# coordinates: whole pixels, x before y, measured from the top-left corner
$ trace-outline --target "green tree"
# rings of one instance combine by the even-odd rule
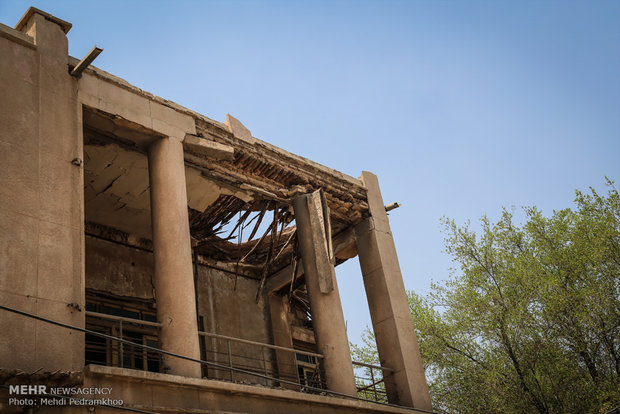
[[[593,189],[587,194],[576,191],[575,208],[556,211],[547,219],[537,208],[525,208],[527,221],[522,227],[515,224],[511,213],[505,210],[496,225],[483,216],[480,235],[448,219],[443,220],[446,230],[446,249],[459,266],[447,282],[433,285],[431,294],[423,298],[409,291],[409,304],[429,382],[435,411],[449,413],[613,413],[620,403],[620,197],[612,182],[608,181],[609,192],[603,197]],[[372,334],[368,331],[362,346],[352,346],[354,358],[376,363]]]

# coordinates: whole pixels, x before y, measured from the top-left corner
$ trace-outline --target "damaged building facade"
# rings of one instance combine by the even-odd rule
[[[123,401],[123,407],[150,412],[369,413],[429,411],[430,399],[386,210],[375,174],[364,172],[358,180],[256,139],[244,125],[230,115],[223,124],[134,87],[127,82],[69,56],[66,35],[72,24],[31,7],[13,29],[0,23],[0,330],[0,410],[4,412],[93,412],[84,407],[9,404],[13,385],[33,385],[112,388],[111,398]],[[374,384],[356,383],[334,267],[358,255],[382,367],[361,366],[372,374]],[[114,407],[98,406],[96,412],[118,412]],[[363,392],[373,385],[374,399]]]

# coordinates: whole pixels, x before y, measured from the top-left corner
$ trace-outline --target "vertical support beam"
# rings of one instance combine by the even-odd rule
[[[158,320],[162,324],[160,340],[162,349],[185,356],[199,359],[200,355],[197,327],[195,292],[188,217],[185,172],[182,143],[173,137],[158,139],[149,148],[148,154],[154,257],[154,280]],[[164,355],[163,362],[171,374],[201,378],[200,364],[170,356]]]
[[[328,214],[324,215],[326,210],[326,204],[318,192],[311,194],[300,195],[295,198],[293,204],[307,289],[310,301],[313,325],[319,350],[324,356],[323,364],[328,389],[334,391],[353,396],[357,393],[354,377],[352,363],[342,308],[335,275],[334,267],[326,235],[325,223],[330,219]]]
[[[269,294],[269,308],[270,312],[273,336],[275,345],[288,348],[293,348],[293,343],[290,322],[288,318],[287,301],[287,297],[274,294]],[[295,353],[279,350],[275,350],[278,372],[278,378],[290,381],[297,381],[298,372],[297,374],[295,357]],[[281,383],[281,387],[297,390],[300,388],[289,384]]]
[[[393,369],[394,373],[384,379],[389,402],[421,409],[432,410],[431,402],[417,340],[409,309],[403,281],[388,218],[376,176],[369,172],[363,172],[361,178],[368,191],[368,203],[371,216],[356,227],[357,246],[360,263],[381,365]]]

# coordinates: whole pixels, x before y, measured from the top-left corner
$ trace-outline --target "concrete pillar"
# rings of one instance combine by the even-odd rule
[[[329,220],[328,214],[324,214],[326,207],[318,192],[302,195],[295,198],[293,204],[306,284],[311,306],[312,320],[319,352],[324,355],[323,367],[326,378],[327,388],[333,391],[354,396],[357,394],[350,352],[341,303],[337,285],[333,263],[329,256],[330,237],[326,238],[324,219]]]
[[[368,191],[369,211],[371,216],[356,227],[357,247],[372,322],[381,365],[395,370],[392,375],[386,375],[385,382],[389,402],[411,407],[431,410],[431,402],[417,340],[409,309],[408,303],[394,243],[377,178],[373,173],[363,172],[361,178]]]
[[[269,307],[271,319],[273,336],[275,345],[288,348],[293,348],[293,342],[290,322],[288,316],[288,306],[286,296],[274,294],[269,294]],[[278,378],[296,382],[298,374],[296,366],[295,355],[294,353],[281,350],[275,350],[278,370]],[[283,383],[280,385],[284,388],[299,390],[299,387]]]
[[[200,359],[197,325],[195,293],[188,216],[183,148],[181,141],[171,137],[157,140],[149,148],[148,154],[154,257],[154,281],[158,320],[162,325],[160,336],[162,349],[185,356]],[[169,367],[170,374],[201,378],[201,369],[198,363],[163,355],[164,367]]]

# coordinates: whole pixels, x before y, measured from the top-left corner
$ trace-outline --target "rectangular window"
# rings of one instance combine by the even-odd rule
[[[94,292],[86,292],[86,329],[98,332],[138,344],[159,348],[159,328],[153,324],[156,320],[156,313],[153,303],[137,299],[133,300],[125,298],[121,299]],[[161,358],[159,353],[129,344],[123,344],[113,339],[105,338],[92,334],[85,334],[85,363],[112,366],[156,372],[160,372]]]

